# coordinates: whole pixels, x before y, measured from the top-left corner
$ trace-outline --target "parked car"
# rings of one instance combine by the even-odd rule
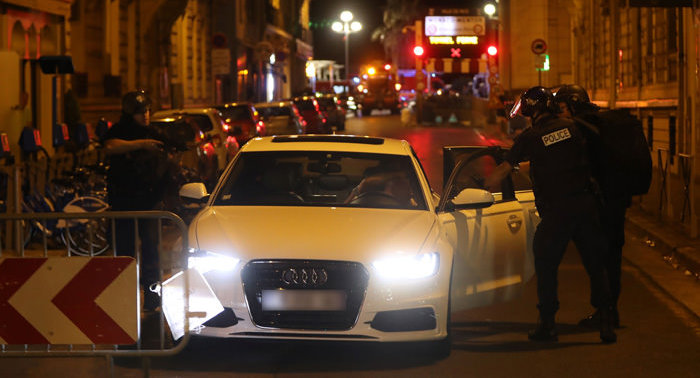
[[[254,105],[258,112],[260,117],[265,124],[267,135],[279,135],[300,134],[304,133],[306,123],[302,118],[296,106],[292,101],[277,101],[279,102],[258,103]]]
[[[215,108],[221,112],[225,121],[230,127],[230,132],[237,140],[240,146],[244,144],[253,137],[266,135],[265,124],[260,118],[258,113],[252,103],[248,102],[239,102],[215,106]]]
[[[244,145],[210,196],[201,184],[193,183],[181,187],[180,196],[208,202],[189,226],[188,270],[163,283],[164,311],[176,339],[183,334],[181,292],[185,277],[189,277],[190,289],[197,293],[198,307],[191,301],[189,310],[203,314],[189,323],[203,337],[387,342],[430,341],[437,343],[435,350],[450,351],[450,313],[515,298],[534,274],[531,244],[538,218],[531,189],[516,187],[508,176],[496,193],[480,188],[483,176],[491,173],[502,150],[490,148],[463,149],[468,157],[458,163],[446,185],[444,198],[433,192],[412,147],[405,141],[373,137],[338,135],[300,135],[257,138]]]
[[[161,128],[184,122],[191,126],[193,137],[190,141],[192,148],[190,153],[184,153],[182,157],[184,166],[196,170],[207,186],[213,188],[219,175],[238,152],[239,144],[235,138],[229,134],[230,126],[225,123],[220,113],[216,109],[210,108],[165,110],[156,112],[151,116],[151,123]]]
[[[345,118],[346,120],[345,110],[340,106],[341,102],[335,95],[329,94],[324,94],[326,95],[317,96],[317,100],[321,111],[326,118],[329,125],[337,130],[345,130]]]
[[[302,117],[306,123],[306,134],[319,134],[330,133],[331,130],[327,120],[321,112],[318,102],[314,96],[301,96],[293,99],[293,102],[297,107]]]

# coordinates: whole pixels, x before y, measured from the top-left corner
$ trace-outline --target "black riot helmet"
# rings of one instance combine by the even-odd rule
[[[510,117],[512,118],[519,114],[528,117],[533,117],[545,112],[557,113],[559,109],[554,109],[553,104],[554,96],[550,90],[541,86],[536,86],[529,89],[522,94],[510,112]]]
[[[122,112],[128,115],[133,116],[137,114],[142,114],[149,110],[151,106],[151,101],[143,90],[135,91],[125,94],[122,100]]]
[[[582,86],[574,84],[570,84],[561,86],[555,95],[554,99],[556,104],[565,103],[570,111],[573,115],[587,111],[596,111],[599,109],[595,104],[591,103],[587,92]]]

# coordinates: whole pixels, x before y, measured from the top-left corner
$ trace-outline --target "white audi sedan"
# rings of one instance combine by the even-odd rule
[[[188,271],[195,298],[190,298],[191,311],[200,313],[201,318],[191,320],[193,330],[203,336],[237,338],[372,341],[382,342],[433,341],[449,345],[450,312],[512,298],[533,275],[531,244],[537,217],[527,179],[508,177],[498,191],[490,192],[478,187],[501,158],[501,148],[446,148],[446,161],[458,162],[445,186],[442,200],[430,187],[417,156],[406,141],[371,137],[328,135],[258,137],[247,143],[229,165],[211,194],[200,184],[186,184],[179,194],[207,203],[190,225]],[[173,329],[178,310],[164,301],[165,314]],[[182,283],[182,272],[163,284],[164,293]]]

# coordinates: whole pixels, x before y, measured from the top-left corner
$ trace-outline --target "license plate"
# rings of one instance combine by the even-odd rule
[[[262,311],[342,311],[346,310],[347,293],[341,290],[262,290]]]

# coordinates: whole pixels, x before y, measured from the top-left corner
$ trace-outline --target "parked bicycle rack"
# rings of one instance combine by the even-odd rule
[[[116,241],[115,230],[116,220],[125,219],[133,220],[136,231],[139,221],[155,220],[158,226],[159,264],[159,283],[171,273],[186,269],[187,227],[177,215],[164,211],[112,212],[96,213],[46,213],[0,214],[0,223],[37,221],[44,225],[49,222],[62,220],[66,222],[106,222],[111,225],[112,235],[109,256],[72,256],[68,250],[52,250],[47,247],[47,239],[44,235],[41,249],[19,250],[13,254],[0,248],[0,295],[3,311],[14,316],[0,316],[0,357],[106,357],[113,374],[113,357],[144,357],[144,369],[148,367],[148,357],[172,356],[184,349],[190,338],[190,319],[202,315],[191,311],[189,274],[176,273],[184,279],[180,296],[171,296],[172,290],[164,297],[160,286],[161,307],[183,304],[182,319],[174,319],[183,325],[184,336],[172,347],[167,346],[170,333],[166,333],[165,312],[161,310],[158,317],[158,340],[148,340],[148,346],[142,345],[144,332],[139,332],[139,324],[143,314],[139,306],[139,275],[141,268],[141,249],[137,239],[134,244],[135,258],[116,256],[115,247]],[[109,318],[109,324],[118,329],[113,334],[121,337],[109,338],[110,333],[105,326],[105,317],[122,315],[119,321]],[[170,265],[165,267],[163,260],[167,250],[176,257]],[[19,332],[17,327],[12,335],[13,321],[35,332]],[[113,342],[125,339],[135,342]],[[107,277],[111,271],[114,278]],[[92,311],[101,316],[93,316]]]

